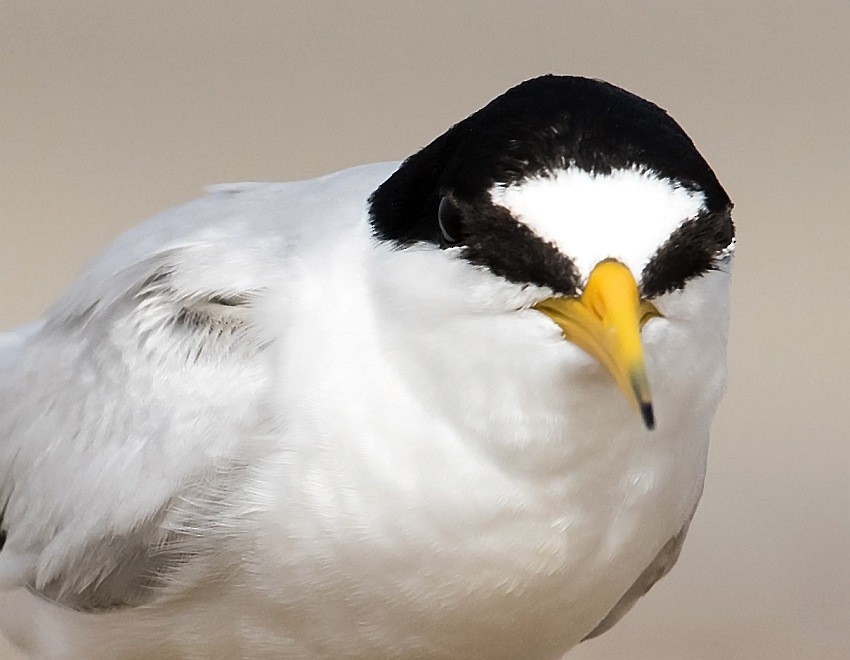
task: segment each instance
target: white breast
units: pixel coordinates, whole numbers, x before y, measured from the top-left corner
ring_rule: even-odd
[[[422,249],[417,255],[388,252],[353,260],[340,252],[327,261],[321,280],[289,290],[284,303],[268,313],[287,331],[277,356],[280,378],[271,405],[280,412],[285,448],[270,458],[253,488],[257,513],[250,530],[253,580],[278,605],[280,621],[293,613],[281,604],[296,603],[309,631],[334,629],[334,639],[324,648],[330,656],[357,649],[363,655],[382,655],[388,647],[417,656],[476,657],[546,657],[550,648],[566,649],[588,634],[691,515],[702,490],[709,421],[722,386],[722,340],[696,346],[689,324],[658,320],[647,337],[650,376],[655,380],[659,427],[648,433],[602,369],[578,349],[562,340],[556,327],[534,310],[504,312],[493,302],[521,294],[439,251]],[[423,272],[429,272],[427,290],[410,296]],[[672,377],[657,373],[672,365]]]

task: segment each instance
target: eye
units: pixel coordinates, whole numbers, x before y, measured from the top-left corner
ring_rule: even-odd
[[[438,222],[444,243],[449,246],[458,244],[462,237],[462,212],[448,196],[443,196],[440,202],[438,213]]]

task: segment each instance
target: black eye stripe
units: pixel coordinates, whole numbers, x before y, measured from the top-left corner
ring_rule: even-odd
[[[467,233],[463,255],[471,263],[487,267],[494,273],[519,284],[529,283],[549,288],[558,293],[569,296],[577,295],[579,278],[577,269],[571,259],[558,250],[554,245],[540,238],[527,226],[517,221],[506,208],[482,201],[475,212],[466,215]]]
[[[731,206],[721,211],[712,213],[706,212],[695,218],[684,222],[656,252],[643,270],[641,277],[641,292],[644,297],[650,298],[682,288],[688,280],[703,274],[713,269],[715,255],[729,245],[734,238],[734,227],[731,217]]]

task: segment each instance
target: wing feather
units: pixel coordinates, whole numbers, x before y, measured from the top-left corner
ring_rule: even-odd
[[[364,166],[314,180],[282,184],[241,184],[215,188],[209,196],[162,214],[122,235],[85,269],[39,324],[0,337],[0,506],[3,549],[0,553],[0,587],[27,587],[71,607],[87,610],[146,602],[169,578],[174,568],[205,552],[213,552],[231,506],[259,446],[270,436],[263,406],[272,368],[267,349],[270,344],[259,309],[270,286],[285,286],[289,270],[301,251],[311,250],[338,232],[366,226],[368,195],[398,164]]]
[[[677,561],[689,527],[690,519],[679,532],[665,544],[654,559],[601,622],[585,637],[583,641],[593,638],[606,632],[618,622],[634,605],[643,596],[662,578],[670,571]]]
[[[180,540],[188,526],[186,501],[212,501],[205,493],[215,475],[237,460],[258,421],[257,397],[267,377],[263,340],[257,338],[250,312],[263,287],[256,280],[243,288],[216,285],[215,278],[203,278],[205,250],[222,250],[222,246],[196,235],[183,235],[147,252],[142,259],[119,265],[111,253],[86,272],[80,280],[39,326],[0,337],[0,501],[2,505],[0,585],[26,586],[71,608],[89,610],[139,604],[151,598],[167,573],[190,556]]]

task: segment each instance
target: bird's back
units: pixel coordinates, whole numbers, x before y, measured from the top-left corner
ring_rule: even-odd
[[[74,635],[86,630],[84,612],[116,611],[150,603],[167,591],[180,593],[197,585],[171,583],[169,579],[192,560],[201,567],[216,563],[212,551],[227,532],[228,497],[244,483],[247,468],[262,450],[251,440],[264,434],[262,404],[270,368],[265,351],[269,342],[252,316],[256,299],[287,278],[287,271],[321,242],[365,226],[367,196],[393,168],[394,164],[364,166],[311,181],[280,184],[237,184],[213,187],[207,197],[164,213],[122,235],[85,269],[40,322],[0,335],[0,508],[4,543],[0,555],[0,587],[13,590],[14,611],[31,610],[43,623],[32,641],[42,650],[50,637],[50,622]],[[207,575],[182,572],[180,580],[201,583]],[[99,617],[98,628],[108,627],[108,618]],[[94,657],[80,651],[69,657]],[[79,644],[92,637],[82,633]]]

